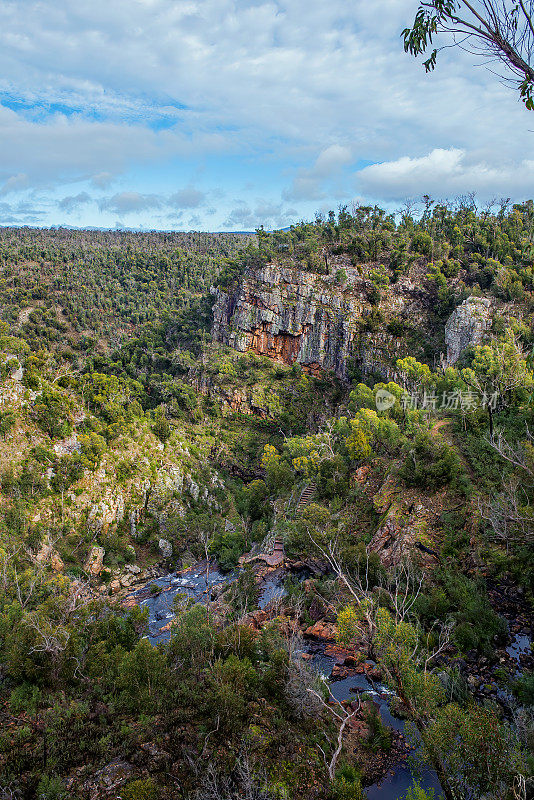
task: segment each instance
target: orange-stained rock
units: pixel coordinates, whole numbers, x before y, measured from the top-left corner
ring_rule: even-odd
[[[365,465],[358,468],[354,474],[355,481],[361,485],[365,484],[368,478],[370,471],[370,466]]]
[[[249,269],[231,286],[217,289],[213,313],[212,338],[241,352],[252,351],[288,365],[299,363],[310,374],[319,375],[332,369],[341,380],[348,379],[348,364],[353,356],[364,375],[374,371],[388,381],[396,378],[396,359],[410,354],[404,340],[389,332],[385,323],[376,331],[361,332],[361,321],[373,312],[374,284],[348,256],[341,254],[334,256],[316,254],[322,265],[323,257],[328,261],[329,275],[304,269],[295,262],[282,265],[272,263]],[[428,319],[428,309],[424,290],[414,285],[406,275],[381,292],[380,308],[386,312],[385,317],[405,315],[423,330]],[[340,283],[335,277],[341,268],[348,278]]]
[[[49,563],[53,570],[57,572],[63,571],[64,567],[64,563],[58,553],[49,542],[44,542],[36,558],[37,561],[42,564]]]
[[[305,636],[306,636],[323,640],[333,640],[336,636],[336,627],[331,623],[326,623],[319,621],[305,630]]]

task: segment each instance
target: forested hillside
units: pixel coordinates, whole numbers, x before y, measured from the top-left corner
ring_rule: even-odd
[[[0,798],[253,799],[510,800],[532,796],[534,683],[532,673],[534,410],[534,205],[479,208],[469,198],[445,205],[426,198],[421,214],[390,215],[375,207],[344,208],[281,232],[258,230],[255,236],[0,229],[1,375],[0,450]]]
[[[225,262],[254,240],[254,236],[232,234],[99,232],[66,229],[48,230],[0,228],[1,318],[11,324],[18,323],[25,339],[36,349],[41,344],[62,351],[63,356],[72,357],[72,351],[106,350],[119,344],[146,323],[156,323],[165,315],[188,307],[192,299],[206,294]]]

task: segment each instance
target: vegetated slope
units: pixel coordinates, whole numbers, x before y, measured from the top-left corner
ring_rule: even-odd
[[[187,307],[193,298],[206,294],[227,258],[233,257],[255,237],[249,235],[186,233],[144,233],[5,228],[0,228],[0,307],[3,321],[18,325],[18,329],[35,349],[41,344],[60,348],[64,355],[116,346],[147,322],[155,323],[165,315]]]
[[[528,713],[516,706],[518,724],[509,724],[514,695],[523,707],[532,701],[531,655],[523,656],[519,682],[497,596],[505,599],[516,632],[526,636],[532,591],[532,362],[532,204],[482,214],[469,205],[429,206],[420,220],[406,215],[399,223],[376,208],[356,209],[271,234],[258,230],[257,245],[192,236],[191,250],[174,257],[163,234],[125,235],[125,250],[112,234],[59,232],[59,238],[79,237],[80,258],[64,244],[43,256],[45,277],[74,332],[67,353],[56,339],[57,327],[32,324],[28,292],[39,292],[36,249],[41,232],[6,231],[7,248],[32,235],[31,253],[17,244],[18,261],[4,254],[6,320],[0,340],[2,354],[0,580],[0,654],[3,667],[0,758],[7,789],[26,797],[192,798],[247,796],[310,798],[361,797],[361,787],[387,760],[392,739],[366,705],[354,719],[332,782],[326,768],[334,754],[339,726],[313,692],[322,691],[301,660],[292,638],[300,629],[315,638],[334,632],[347,649],[338,652],[340,674],[371,656],[419,733],[425,756],[451,791],[500,799],[510,796],[516,775],[527,775]],[[146,642],[146,619],[137,607],[116,606],[129,591],[169,567],[185,567],[207,552],[227,571],[246,553],[253,567],[203,609],[178,602],[170,646],[156,649]],[[283,542],[286,571],[307,570],[305,583],[288,580],[285,605],[256,610],[262,569],[253,557]],[[68,303],[66,282],[88,270],[87,281],[103,294],[92,322],[90,292],[79,290],[77,312]],[[164,297],[176,276],[186,276],[189,263],[192,281],[180,298]],[[449,331],[460,357],[448,364],[445,327]],[[103,341],[96,347],[75,337],[86,330]],[[490,310],[484,324],[472,325],[480,307]],[[502,689],[512,694],[502,706],[493,705]],[[347,340],[339,330],[349,315],[351,326]],[[335,564],[342,564],[344,581],[336,580]],[[154,316],[145,316],[154,291]],[[98,269],[88,268],[93,248]],[[377,390],[389,403],[377,405]],[[207,291],[218,282],[217,298]]]

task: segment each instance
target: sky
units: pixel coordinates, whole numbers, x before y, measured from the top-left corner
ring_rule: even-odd
[[[251,230],[260,225],[277,229],[348,203],[376,203],[392,211],[426,194],[442,200],[475,191],[480,202],[508,197],[517,202],[534,196],[534,112],[525,111],[514,92],[471,56],[453,48],[441,52],[436,72],[426,75],[421,63],[404,53],[400,33],[413,19],[418,0],[283,0],[92,0],[86,4],[69,0],[2,0],[0,7],[0,225],[20,225],[187,230]]]

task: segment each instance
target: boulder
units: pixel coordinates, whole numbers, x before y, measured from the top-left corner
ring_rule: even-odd
[[[80,794],[90,800],[102,800],[102,798],[115,798],[119,797],[120,787],[132,779],[133,769],[129,763],[117,758],[95,773],[80,786],[76,787],[76,780],[72,779],[68,781],[67,788],[73,792],[77,787],[80,791]]]
[[[111,593],[113,594],[117,594],[121,589],[121,584],[119,580],[116,579],[111,581],[110,585]]]
[[[103,562],[105,551],[103,547],[94,545],[91,549],[85,565],[85,571],[91,576],[99,576],[103,567]]]
[[[62,572],[64,568],[64,563],[58,553],[54,550],[51,554],[50,559],[50,564],[52,568],[55,572]]]
[[[322,640],[331,640],[335,639],[335,629],[332,624],[319,621],[305,630],[305,636]]]
[[[48,562],[54,571],[59,572],[63,571],[64,567],[64,563],[59,554],[52,546],[49,542],[44,542],[36,558],[37,561],[42,564]]]
[[[158,548],[161,555],[165,560],[171,557],[173,553],[173,548],[171,543],[167,540],[161,537],[158,542]]]

